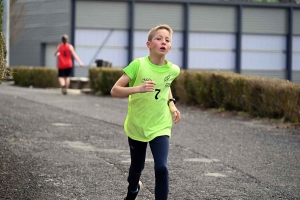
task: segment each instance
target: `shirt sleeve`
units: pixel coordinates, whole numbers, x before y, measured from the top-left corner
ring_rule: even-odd
[[[136,79],[138,73],[139,67],[139,61],[140,60],[136,59],[132,61],[128,66],[123,69],[123,72],[131,79],[129,83],[129,86],[132,87]]]

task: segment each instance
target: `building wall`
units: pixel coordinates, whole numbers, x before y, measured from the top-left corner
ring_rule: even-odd
[[[126,2],[118,2],[96,1],[87,1],[77,0],[76,3],[75,37],[75,47],[78,55],[86,66],[96,66],[96,60],[103,60],[111,62],[113,66],[122,68],[127,64],[128,42],[128,32],[129,18],[128,20],[129,4]],[[75,63],[75,76],[88,76],[88,72],[87,68],[79,68],[77,63]]]
[[[192,5],[190,8],[190,21],[189,44],[188,69],[220,70],[229,71],[234,71],[235,63],[235,49],[236,41],[235,43],[236,23],[236,7],[202,5]]]
[[[178,4],[152,3],[135,3],[134,28],[134,42],[133,57],[137,58],[145,56],[149,54],[149,50],[146,46],[147,39],[149,30],[154,27],[160,24],[167,24],[171,26],[173,30],[172,46],[172,50],[168,53],[166,58],[177,65],[181,66],[182,62],[182,57],[183,35],[182,33],[184,28],[183,23],[184,9],[182,4]],[[157,13],[154,16],[153,13]],[[169,9],[164,9],[167,7]]]
[[[61,35],[66,34],[70,36],[71,28],[70,24],[71,18],[71,1],[63,0],[65,1],[57,0],[24,0],[20,3],[24,3],[25,7],[25,16],[23,16],[24,22],[24,27],[20,36],[20,38],[16,44],[11,44],[10,51],[10,65],[13,66],[23,65],[26,66],[42,66],[45,62],[45,55],[43,54],[48,43],[55,44],[59,44]],[[54,56],[54,51],[53,54],[53,59],[57,59]]]
[[[293,28],[293,44],[292,42],[293,48],[293,55],[292,74],[292,80],[300,84],[300,9],[294,9]]]
[[[237,26],[238,4],[217,5],[199,4],[195,1],[189,5],[188,20],[188,39],[187,66],[183,66],[183,54],[185,30],[185,3],[177,1],[172,3],[135,1],[133,17],[133,58],[144,56],[148,54],[148,50],[146,46],[147,35],[150,28],[159,24],[169,24],[174,30],[172,45],[172,49],[166,58],[181,67],[187,67],[188,69],[203,70],[235,71],[236,66]],[[96,67],[95,61],[99,59],[111,62],[113,67],[122,68],[128,65],[130,16],[130,1],[75,0],[75,49],[79,56],[86,66]],[[286,78],[286,63],[288,24],[288,7],[276,8],[259,7],[253,6],[243,6],[242,15],[242,32],[241,73],[269,77]],[[11,65],[41,65],[43,53],[42,45],[46,47],[44,53],[53,50],[53,45],[60,42],[60,35],[66,33],[70,35],[71,29],[71,1],[47,0],[40,1],[36,0],[25,0],[27,9],[25,31],[22,39],[17,46],[13,47],[11,53]],[[300,7],[295,6],[294,10],[293,23],[293,46],[292,79],[300,84],[300,68],[299,64],[300,56],[299,42],[300,32]],[[75,61],[75,76],[88,76],[88,69],[79,68]],[[47,55],[45,59],[52,66],[56,63],[51,60],[51,56]]]
[[[243,32],[242,39],[242,74],[250,74],[267,77],[281,78],[285,78],[286,58],[286,46],[287,22],[287,9],[279,8],[254,8],[251,7],[243,9],[243,16],[242,21],[243,25],[242,32]]]

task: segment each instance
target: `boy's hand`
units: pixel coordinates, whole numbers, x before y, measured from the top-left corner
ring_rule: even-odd
[[[140,86],[139,87],[139,92],[142,93],[149,92],[153,92],[154,90],[154,86],[155,88],[156,83],[151,80],[150,81],[146,81]]]
[[[170,105],[170,109],[173,115],[173,122],[174,124],[178,123],[181,119],[181,115],[179,111],[176,107],[175,105]]]

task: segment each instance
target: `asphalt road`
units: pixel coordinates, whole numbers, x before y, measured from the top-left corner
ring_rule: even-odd
[[[24,88],[13,86],[7,83],[1,83],[0,91],[0,199],[45,200],[75,199],[79,200],[119,200],[124,198],[127,185],[126,179],[130,161],[127,139],[123,131],[123,122],[125,118],[127,109],[127,99],[115,99],[108,97],[99,97],[81,94],[76,91],[72,91],[64,97],[58,89],[46,89]],[[173,126],[169,158],[170,189],[169,200],[231,199],[300,199],[300,130],[284,128],[280,128],[255,120],[246,119],[241,117],[216,114],[210,111],[202,111],[178,105],[183,117],[180,123]],[[153,161],[150,149],[148,149],[146,164],[141,179],[145,186],[139,196],[138,200],[154,200],[154,180]]]

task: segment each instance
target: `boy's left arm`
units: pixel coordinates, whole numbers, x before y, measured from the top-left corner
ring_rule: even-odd
[[[173,120],[174,124],[178,123],[180,121],[181,117],[181,115],[179,111],[176,107],[174,102],[172,101],[167,101],[169,102],[168,104],[169,108],[172,113],[174,117]],[[173,97],[171,90],[171,88],[170,88],[168,97],[170,98],[168,99],[172,99]]]
[[[59,49],[59,45],[58,45],[56,50],[54,54],[55,56],[59,56],[60,54]]]

